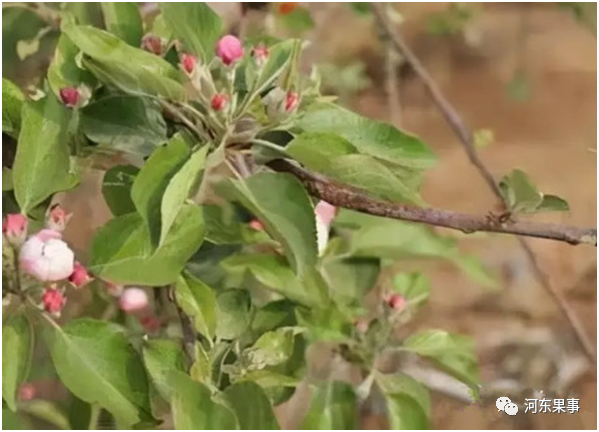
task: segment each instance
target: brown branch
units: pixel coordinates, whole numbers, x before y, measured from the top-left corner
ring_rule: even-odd
[[[477,169],[489,187],[497,197],[503,201],[500,189],[493,176],[477,153],[472,132],[467,126],[457,111],[445,96],[439,87],[416,56],[409,48],[399,34],[395,32],[391,24],[387,19],[382,4],[372,3],[371,8],[379,26],[388,36],[397,50],[411,66],[422,81],[447,122],[459,138],[470,161]],[[548,277],[541,268],[532,249],[525,239],[518,237],[518,241],[528,256],[538,281],[554,299],[569,322],[584,352],[592,363],[596,365],[596,356],[594,346],[577,316],[564,297],[551,283]],[[596,245],[596,230],[595,232],[595,247]]]
[[[268,166],[276,171],[290,173],[300,180],[311,194],[336,206],[355,210],[373,215],[396,219],[421,223],[458,230],[465,233],[482,232],[488,232],[518,235],[562,241],[571,244],[587,244],[596,246],[596,229],[590,228],[586,229],[563,225],[525,221],[510,221],[502,223],[491,215],[481,216],[433,208],[424,208],[382,200],[372,197],[366,192],[356,188],[339,183],[318,174],[313,173],[282,159],[269,162]]]

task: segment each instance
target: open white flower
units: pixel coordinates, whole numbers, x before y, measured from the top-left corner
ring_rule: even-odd
[[[52,230],[44,229],[29,238],[22,246],[19,257],[20,266],[24,272],[42,281],[56,281],[67,278],[73,273],[74,265],[74,254],[67,244],[62,240],[59,232]]]

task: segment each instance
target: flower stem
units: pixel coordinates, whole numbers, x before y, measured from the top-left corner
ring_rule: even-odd
[[[251,142],[258,145],[268,148],[283,154],[287,156],[287,154],[284,148],[274,143],[265,140],[257,139],[253,139]]]

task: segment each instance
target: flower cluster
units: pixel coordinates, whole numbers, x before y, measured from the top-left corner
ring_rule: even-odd
[[[80,262],[76,261],[74,253],[68,245],[62,238],[62,234],[72,216],[58,204],[51,207],[47,213],[45,227],[27,238],[28,219],[24,214],[8,214],[3,222],[3,237],[13,249],[18,258],[19,268],[13,271],[20,271],[46,285],[41,295],[41,306],[50,314],[58,316],[66,303],[65,286],[69,285],[79,289],[93,280],[88,271]]]

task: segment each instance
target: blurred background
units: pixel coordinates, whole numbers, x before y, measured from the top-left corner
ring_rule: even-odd
[[[517,167],[527,172],[539,188],[568,199],[570,212],[535,216],[539,220],[595,227],[597,219],[596,158],[597,126],[597,74],[596,3],[421,3],[392,4],[388,12],[396,27],[476,134],[479,153],[497,179]],[[413,371],[433,389],[433,426],[445,429],[597,429],[596,365],[590,365],[581,351],[570,328],[553,301],[536,280],[529,262],[514,237],[479,235],[461,236],[461,249],[474,253],[500,278],[499,290],[484,290],[453,267],[440,262],[418,263],[433,281],[430,302],[412,325],[416,328],[436,327],[468,334],[476,339],[483,383],[483,400],[471,405],[463,389],[423,369]],[[418,135],[438,153],[438,163],[426,176],[422,195],[431,206],[481,214],[491,211],[497,202],[466,157],[463,149],[409,66],[387,48],[387,41],[379,35],[367,3],[281,3],[268,6],[268,14],[253,4],[243,10],[239,3],[210,4],[225,17],[231,28],[241,32],[261,22],[276,36],[301,36],[311,42],[302,61],[308,73],[313,65],[320,67],[325,93],[338,95],[341,103],[366,116],[387,121]],[[555,241],[529,240],[552,284],[567,297],[593,341],[597,339],[596,250],[585,246],[572,247]],[[3,3],[2,74],[25,88],[38,85],[58,38],[32,10],[13,3]],[[60,200],[75,216],[65,235],[83,258],[95,229],[111,217],[99,191],[103,171],[90,168],[81,186]],[[528,414],[511,417],[497,411],[494,400],[501,395],[524,405],[524,398],[579,398],[580,412],[573,414]],[[295,428],[307,400],[301,386],[295,396],[277,409],[283,428]],[[38,397],[61,397],[53,378],[40,373],[35,385]],[[363,428],[384,428],[383,414],[375,406],[363,413]],[[139,4],[148,18],[157,11],[154,3]],[[327,363],[326,351],[313,353],[311,361]]]

